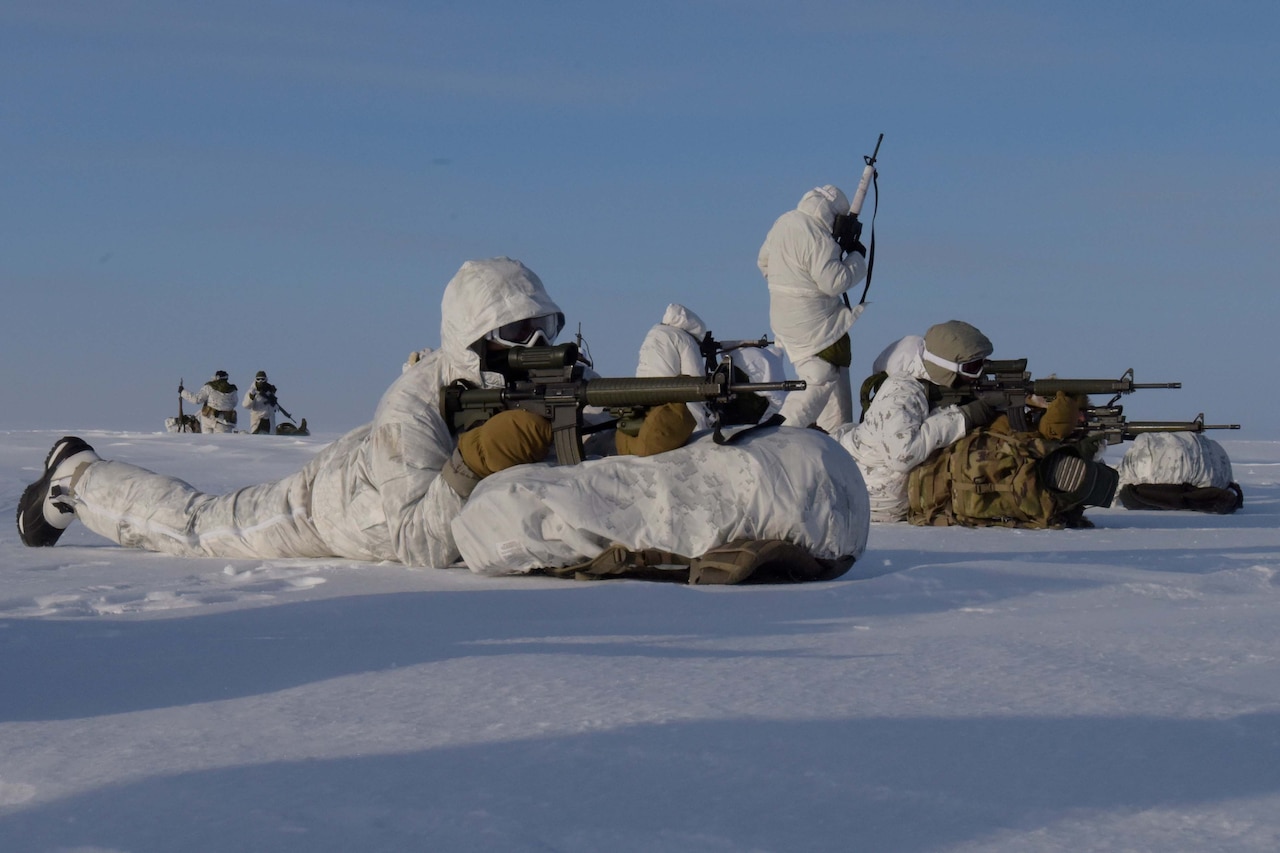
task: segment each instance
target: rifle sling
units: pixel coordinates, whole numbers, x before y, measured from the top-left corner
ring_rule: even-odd
[[[864,304],[871,284],[875,253],[875,234],[874,229],[876,214],[878,210],[878,171],[873,169],[872,175],[873,197],[873,214],[870,226],[870,236],[867,259],[867,271],[864,288],[859,304]]]
[[[736,431],[732,435],[725,437],[718,423],[713,434],[714,442],[721,445],[735,444],[748,434],[760,428],[778,426],[784,422],[785,418],[779,413],[775,413],[763,421]]]

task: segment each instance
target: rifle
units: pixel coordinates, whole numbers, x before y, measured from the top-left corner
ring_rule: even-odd
[[[1203,412],[1191,421],[1129,421],[1124,417],[1122,407],[1118,405],[1099,406],[1085,409],[1085,422],[1078,431],[1079,437],[1100,437],[1108,445],[1115,445],[1144,433],[1161,432],[1188,432],[1199,433],[1212,429],[1240,429],[1240,424],[1205,424]]]
[[[273,392],[266,396],[269,403],[275,406],[279,412],[285,416],[288,420],[292,421],[294,420],[291,414],[281,405]]]
[[[480,425],[496,414],[507,409],[525,409],[551,421],[557,458],[560,464],[576,464],[584,458],[583,435],[614,427],[626,429],[650,407],[671,403],[706,402],[714,415],[739,392],[804,390],[805,382],[794,380],[771,383],[734,383],[731,364],[727,356],[707,377],[672,377],[584,378],[576,344],[563,344],[550,347],[513,348],[503,352],[505,364],[492,365],[510,378],[503,388],[475,388],[466,383],[455,383],[442,388],[440,410],[452,433],[457,434]],[[584,407],[597,406],[616,416],[615,420],[591,425],[584,424]],[[717,422],[715,441],[725,443]]]
[[[274,386],[268,384],[267,390],[256,391],[257,395],[263,399],[268,406],[273,406],[290,421],[294,420],[290,413],[280,404],[276,395]]]
[[[183,409],[183,402],[182,391],[184,388],[184,380],[180,377],[179,392],[179,406],[178,433],[184,433],[188,431],[185,417]]]
[[[1140,389],[1181,389],[1181,382],[1163,383],[1134,383],[1134,372],[1131,367],[1118,379],[1033,379],[1026,369],[1027,359],[1007,360],[988,360],[982,376],[973,382],[950,388],[943,388],[933,401],[939,405],[959,405],[976,398],[983,398],[992,402],[993,407],[1008,414],[1011,427],[1016,431],[1024,431],[1035,427],[1027,421],[1027,402],[1029,397],[1036,396],[1051,400],[1061,391],[1071,395],[1114,394],[1107,406],[1114,406],[1121,396]]]
[[[847,244],[860,239],[863,227],[859,218],[868,188],[873,185],[876,191],[872,219],[872,233],[867,252],[867,273],[860,304],[865,303],[867,293],[871,282],[875,251],[874,228],[875,215],[878,208],[878,173],[875,167],[879,148],[883,140],[883,133],[880,133],[872,155],[864,155],[865,166],[847,214],[837,214],[832,227],[833,236],[842,248]],[[848,296],[846,292],[843,296],[846,306],[850,306]]]

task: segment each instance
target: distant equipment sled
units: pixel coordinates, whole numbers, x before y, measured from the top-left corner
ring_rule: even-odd
[[[306,436],[310,435],[306,418],[302,418],[299,424],[296,425],[288,422],[281,423],[276,427],[276,435]]]

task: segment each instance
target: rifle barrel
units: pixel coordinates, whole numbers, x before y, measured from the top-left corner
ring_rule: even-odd
[[[585,404],[607,407],[650,406],[676,402],[705,402],[725,395],[758,391],[790,391],[805,390],[806,384],[801,379],[764,383],[740,383],[724,385],[709,379],[683,376],[679,377],[647,377],[599,378],[588,380],[585,385]]]
[[[798,391],[807,389],[807,383],[803,380],[785,380],[776,382],[754,383],[735,384],[730,387],[730,392],[737,393],[763,391]]]
[[[1122,394],[1141,389],[1174,389],[1181,388],[1181,382],[1165,383],[1135,383],[1122,379],[1068,379],[1047,378],[1030,380],[1028,390],[1035,395],[1050,396],[1060,391],[1070,394]],[[1003,383],[995,382],[986,384],[998,385]]]
[[[1241,429],[1240,424],[1205,424],[1199,420],[1185,422],[1171,421],[1128,421],[1124,423],[1122,428],[1127,432],[1139,433],[1146,432],[1198,432],[1211,429]]]

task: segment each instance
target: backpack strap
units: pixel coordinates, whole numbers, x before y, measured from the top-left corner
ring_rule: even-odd
[[[779,426],[785,422],[785,417],[779,413],[774,413],[769,418],[736,431],[727,437],[723,433],[718,423],[713,434],[713,439],[716,444],[725,445],[735,444],[747,435],[760,428]]]

